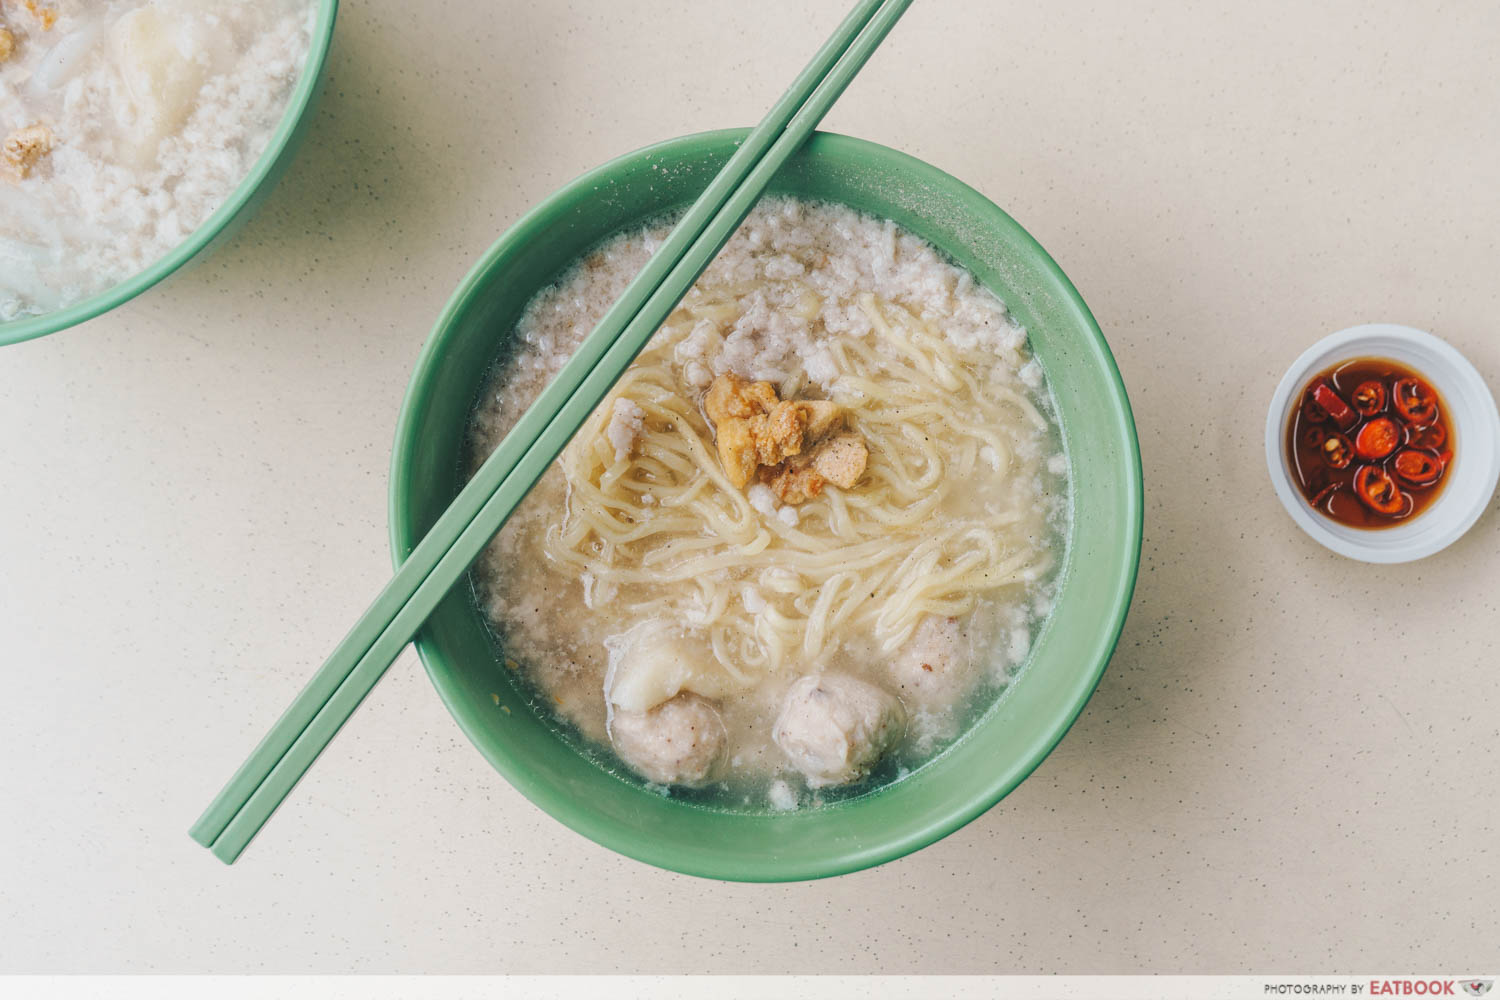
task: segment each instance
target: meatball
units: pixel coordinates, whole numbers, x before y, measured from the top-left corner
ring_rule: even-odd
[[[786,694],[771,736],[812,788],[851,782],[862,778],[903,732],[906,715],[899,701],[886,691],[846,674],[806,675],[792,684]]]
[[[966,648],[965,637],[957,619],[929,615],[920,622],[909,641],[893,658],[890,668],[891,678],[901,698],[909,705],[924,707],[941,707],[952,703],[973,684],[973,664]]]
[[[609,725],[611,740],[619,756],[635,771],[650,781],[665,784],[697,785],[703,783],[723,753],[727,740],[726,728],[713,703],[695,694],[684,692],[645,711],[613,710]]]

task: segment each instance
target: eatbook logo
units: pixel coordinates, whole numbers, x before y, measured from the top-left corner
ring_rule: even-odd
[[[1489,993],[1493,985],[1494,980],[1468,980],[1461,983],[1464,992],[1468,995],[1478,997]]]

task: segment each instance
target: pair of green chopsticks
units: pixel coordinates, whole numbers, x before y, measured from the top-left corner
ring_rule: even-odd
[[[456,583],[738,227],[781,165],[801,146],[913,0],[861,0],[688,211],[649,262],[436,523],[189,832],[226,864],[233,862],[347,720],[450,589]]]

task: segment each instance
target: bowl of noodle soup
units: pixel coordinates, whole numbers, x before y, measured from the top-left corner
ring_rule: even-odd
[[[1125,391],[1105,341],[1076,290],[1046,253],[1005,213],[964,184],[908,155],[860,140],[819,132],[778,175],[761,204],[477,563],[469,586],[450,593],[417,640],[418,651],[443,701],[478,750],[527,797],[573,829],[616,851],[664,868],[715,878],[771,882],[829,876],[880,863],[930,844],[988,809],[1024,779],[1060,740],[1095,688],[1123,625],[1139,559],[1142,502],[1139,454]],[[509,229],[457,289],[422,352],[400,416],[392,467],[391,542],[399,563],[482,460],[746,133],[729,129],[671,140],[619,158],[565,186]]]

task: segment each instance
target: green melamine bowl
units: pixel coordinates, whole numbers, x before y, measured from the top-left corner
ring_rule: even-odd
[[[735,811],[662,797],[632,777],[610,771],[579,751],[551,721],[528,710],[467,586],[455,589],[428,622],[416,643],[428,675],[463,731],[500,773],[543,810],[606,847],[657,866],[701,876],[748,881],[794,880],[836,875],[891,860],[936,841],[990,808],[1022,781],[1059,742],[1097,685],[1123,625],[1137,572],[1142,530],[1142,478],[1137,440],[1125,389],[1104,337],[1072,284],[1037,242],[996,205],[952,177],[901,152],[848,137],[819,132],[776,176],[772,192],[845,204],[898,223],[935,244],[1000,296],[1026,328],[1056,397],[1073,476],[1073,512],[1056,605],[1020,675],[953,746],[900,781],[821,807],[785,813]],[[528,300],[601,240],[692,202],[747,132],[731,130],[682,137],[625,155],[569,183],[522,218],[485,254],[450,299],[421,354],[403,405],[394,447],[390,496],[391,543],[398,565],[461,489],[465,430],[487,372]]]
[[[319,91],[336,18],[338,0],[318,0],[306,64],[278,126],[258,160],[225,202],[178,246],[143,271],[107,289],[61,310],[0,323],[0,346],[17,343],[54,333],[94,318],[138,296],[196,259],[201,260],[232,237],[265,199],[288,166],[312,118],[311,111]]]

